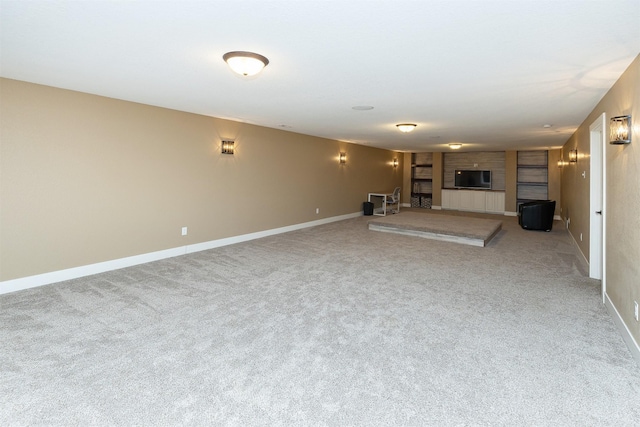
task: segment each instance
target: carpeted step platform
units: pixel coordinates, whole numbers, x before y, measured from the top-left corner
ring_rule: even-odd
[[[411,212],[401,212],[401,213],[377,219],[368,220],[368,226],[370,230],[401,234],[483,247],[502,229],[502,221],[489,219]]]

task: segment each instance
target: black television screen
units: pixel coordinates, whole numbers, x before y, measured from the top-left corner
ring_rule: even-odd
[[[455,188],[476,188],[491,189],[491,170],[455,170]]]

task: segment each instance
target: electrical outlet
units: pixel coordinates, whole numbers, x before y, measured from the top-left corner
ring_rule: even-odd
[[[316,208],[316,214],[319,214],[319,208]]]
[[[182,227],[181,232],[182,236],[186,236],[188,231],[188,228],[186,227]]]
[[[634,316],[636,321],[639,321],[639,306],[637,301],[634,301]]]

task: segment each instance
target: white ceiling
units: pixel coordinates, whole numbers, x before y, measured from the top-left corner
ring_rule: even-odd
[[[561,147],[640,51],[640,0],[584,0],[304,1],[0,1],[1,51],[0,76],[339,140],[402,151],[445,151],[449,142],[462,142],[465,150],[493,150]],[[253,51],[267,56],[271,63],[256,78],[244,79],[233,74],[222,60],[223,53],[234,50]],[[394,125],[405,121],[419,124],[412,134],[401,134]],[[374,106],[372,111],[357,111],[352,106]]]

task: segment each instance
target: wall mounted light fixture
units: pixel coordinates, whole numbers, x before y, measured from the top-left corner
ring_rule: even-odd
[[[405,123],[401,123],[403,124],[398,124],[396,125],[399,130],[404,133],[407,133],[413,131],[417,126],[417,124]]]
[[[398,159],[396,158],[394,158],[392,162],[392,166],[395,168],[397,168],[398,164]]]
[[[576,163],[578,160],[578,154],[577,149],[574,149],[569,151],[569,162],[572,163]]]
[[[235,73],[248,77],[256,75],[265,67],[269,64],[269,60],[262,55],[256,53],[243,51],[231,51],[233,52],[228,52],[223,55],[224,60]]]
[[[561,160],[558,160],[557,164],[558,168],[562,168],[564,166],[564,162],[563,159],[559,159]]]
[[[235,145],[233,140],[223,140],[221,146],[221,153],[224,154],[229,154],[233,155],[234,153],[234,145]]]
[[[631,141],[631,115],[623,116],[612,117],[610,120],[610,144],[629,144]]]
[[[346,152],[340,152],[339,155],[339,163],[341,164],[345,164],[346,162]]]

